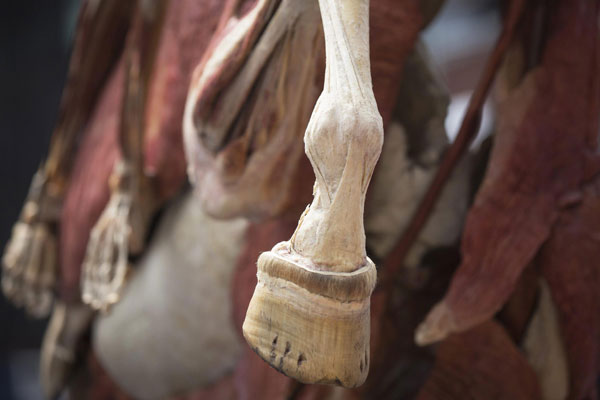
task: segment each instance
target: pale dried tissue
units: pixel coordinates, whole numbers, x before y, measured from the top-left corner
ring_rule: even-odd
[[[320,60],[322,35],[316,2],[260,0],[246,15],[238,19],[233,15],[227,22],[228,30],[222,35],[216,35],[217,44],[199,68],[191,84],[184,115],[184,140],[190,180],[205,211],[211,215],[220,218],[243,216],[259,219],[276,216],[286,209],[293,197],[294,178],[302,153],[302,136],[318,93],[315,77]]]
[[[93,331],[93,347],[104,368],[127,393],[138,399],[160,399],[202,387],[217,380],[234,367],[243,346],[232,322],[232,300],[230,295],[231,279],[243,244],[247,222],[242,219],[219,221],[206,215],[190,191],[169,207],[143,256],[138,262],[119,303],[113,306],[110,313],[101,315],[96,321]]]
[[[538,377],[544,400],[556,400],[568,398],[569,382],[569,372],[565,347],[562,341],[557,311],[547,283],[544,279],[540,279],[538,304],[533,313],[522,344],[522,350]]]

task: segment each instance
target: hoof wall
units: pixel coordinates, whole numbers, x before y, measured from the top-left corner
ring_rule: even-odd
[[[370,296],[376,282],[376,272],[374,264],[368,259],[365,266],[352,273],[336,273],[310,270],[273,252],[265,252],[258,259],[258,283],[249,306],[243,328],[244,337],[255,352],[273,367],[288,376],[305,383],[334,384],[350,388],[361,385],[367,377],[369,366],[370,316]]]

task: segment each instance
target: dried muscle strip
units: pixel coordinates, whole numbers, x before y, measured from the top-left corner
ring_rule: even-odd
[[[475,399],[529,400],[538,400],[542,399],[536,376],[524,357],[515,346],[508,335],[498,323],[492,321],[488,321],[465,332],[453,335],[444,340],[438,347],[436,364],[430,376],[417,397],[418,400],[452,400]]]
[[[425,344],[440,340],[452,332],[461,331],[489,318],[498,311],[511,293],[524,267],[534,258],[540,247],[548,238],[562,208],[576,200],[582,182],[598,169],[599,161],[595,153],[598,94],[597,85],[597,32],[598,2],[578,1],[563,1],[555,3],[548,22],[548,37],[540,66],[531,71],[500,106],[501,117],[488,171],[468,216],[462,242],[463,261],[445,297],[432,311],[418,330],[416,336],[418,343]]]
[[[113,166],[120,156],[117,136],[124,81],[124,65],[121,61],[106,85],[86,129],[74,162],[73,172],[62,209],[59,248],[61,272],[60,287],[60,296],[67,302],[77,301],[80,297],[80,272],[90,232],[108,201],[110,194],[108,182]]]
[[[56,130],[58,134],[52,140],[46,168],[49,178],[62,186],[64,191],[70,174],[77,142],[76,138],[87,124],[102,91],[115,65],[124,46],[126,34],[129,28],[134,9],[135,2],[129,1],[110,0],[106,1],[86,0],[81,7],[73,51],[70,62],[68,76],[61,103]]]
[[[374,93],[377,100],[377,105],[385,127],[391,120],[393,111],[397,101],[397,96],[400,89],[402,72],[407,58],[412,51],[418,38],[419,33],[427,16],[423,16],[421,6],[430,2],[427,0],[371,0],[369,11],[371,67],[371,73]]]
[[[186,165],[183,147],[182,122],[186,98],[192,72],[203,55],[219,20],[219,15],[224,6],[222,0],[178,0],[171,3],[167,12],[166,19],[161,35],[161,41],[149,86],[149,93],[146,106],[146,112],[144,142],[144,166],[146,175],[151,176],[153,189],[160,202],[168,200],[179,191],[186,180]]]

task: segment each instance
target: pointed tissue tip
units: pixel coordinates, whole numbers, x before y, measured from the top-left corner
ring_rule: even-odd
[[[443,332],[437,331],[433,329],[427,324],[423,323],[416,329],[414,339],[416,344],[421,347],[430,345],[436,342],[443,340],[447,335],[447,334]]]
[[[453,328],[452,317],[450,312],[446,305],[442,302],[435,306],[430,312],[422,323],[416,328],[414,339],[418,346],[426,346],[440,341],[446,338],[449,334],[453,332]]]

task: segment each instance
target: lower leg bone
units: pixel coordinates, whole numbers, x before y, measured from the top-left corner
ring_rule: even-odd
[[[383,127],[371,86],[368,40],[368,0],[319,0],[326,42],[326,68],[324,89],[315,107],[305,135],[305,149],[315,172],[314,200],[301,217],[297,229],[290,241],[277,244],[271,252],[263,253],[258,262],[258,283],[244,323],[244,336],[261,357],[283,373],[307,383],[334,383],[350,387],[360,385],[367,376],[369,359],[369,298],[375,284],[376,274],[374,264],[366,257],[363,218],[365,194],[383,142]]]

